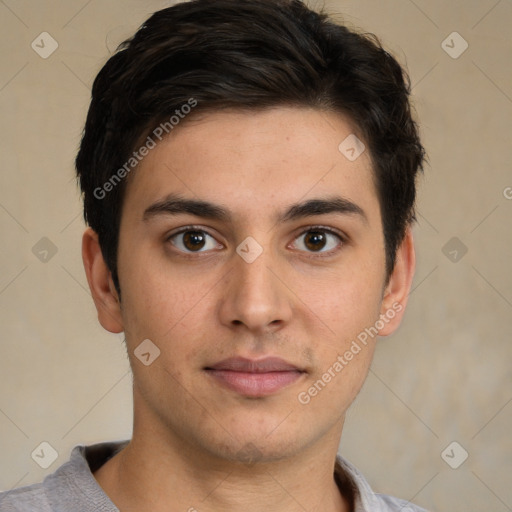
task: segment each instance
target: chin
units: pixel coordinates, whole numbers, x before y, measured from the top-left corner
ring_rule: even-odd
[[[248,465],[263,463],[270,463],[279,461],[293,456],[296,452],[296,444],[292,443],[284,444],[282,439],[276,442],[268,443],[264,438],[249,440],[244,444],[243,441],[235,446],[231,446],[223,453],[223,457],[228,460]]]
[[[280,422],[273,422],[272,428],[266,428],[263,423],[256,429],[254,423],[238,429],[231,429],[232,436],[217,445],[219,447],[217,455],[231,461],[235,461],[247,464],[260,463],[267,463],[274,462],[291,457],[308,445],[311,441],[299,433],[289,428],[275,428]],[[214,447],[216,443],[213,439],[209,448]]]

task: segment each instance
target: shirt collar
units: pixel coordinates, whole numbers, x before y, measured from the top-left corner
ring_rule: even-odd
[[[334,476],[336,483],[342,494],[351,503],[353,503],[353,512],[369,512],[378,509],[377,501],[372,490],[363,475],[347,460],[338,454],[335,461]],[[73,449],[71,459],[81,467],[81,477],[89,481],[90,488],[98,487],[102,491],[92,474],[102,465],[125,447],[129,443],[129,439],[124,441],[106,442],[85,446],[81,445],[77,446]],[[107,503],[113,506],[108,497],[104,494],[103,506],[107,505],[103,510],[118,510],[108,506]]]

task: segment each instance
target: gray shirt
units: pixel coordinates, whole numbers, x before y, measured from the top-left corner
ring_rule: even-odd
[[[87,446],[81,445],[75,446],[71,453],[70,460],[46,477],[43,482],[18,488],[0,493],[0,512],[119,512],[119,510],[105,493],[92,474],[103,464],[130,442],[126,441],[106,442]],[[365,479],[352,464],[338,455],[335,471],[335,479],[343,494],[354,499],[356,512],[426,512],[425,510],[400,499],[381,494],[374,493]]]

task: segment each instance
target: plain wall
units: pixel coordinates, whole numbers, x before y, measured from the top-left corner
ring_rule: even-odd
[[[511,344],[512,282],[512,174],[511,170],[512,68],[512,5],[511,1],[335,0],[324,2],[328,11],[341,13],[344,21],[379,35],[386,47],[408,67],[413,87],[414,101],[430,163],[419,185],[418,222],[414,229],[417,252],[417,270],[405,320],[393,337],[381,338],[367,382],[348,415],[339,451],[363,472],[375,490],[405,498],[432,510],[501,512],[512,509],[512,385]],[[81,261],[82,207],[75,180],[73,163],[89,102],[92,80],[116,45],[131,34],[154,11],[171,4],[163,1],[112,0],[108,2],[12,0],[0,3],[0,107],[2,123],[0,189],[0,317],[2,332],[0,367],[0,490],[38,482],[67,460],[73,445],[130,438],[132,425],[131,374],[121,335],[107,334],[98,323]],[[31,458],[32,451],[45,440],[60,454],[54,464],[44,471]],[[47,60],[40,57],[30,45],[43,30],[51,34],[60,46]],[[440,455],[454,440],[470,454],[459,468],[453,470]],[[449,35],[456,30],[470,46],[456,59],[441,47],[446,37],[452,53],[460,49],[462,41]],[[49,250],[47,262],[40,261],[41,250]]]

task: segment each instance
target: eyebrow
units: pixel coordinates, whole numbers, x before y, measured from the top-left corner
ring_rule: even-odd
[[[147,221],[157,216],[164,215],[171,215],[188,214],[207,219],[228,222],[232,220],[232,213],[224,207],[207,201],[190,199],[174,194],[169,195],[151,205],[144,211],[143,220]],[[363,209],[353,202],[340,196],[332,196],[324,199],[313,199],[291,205],[277,217],[277,222],[287,222],[313,216],[335,213],[359,217],[368,225],[368,219]]]

